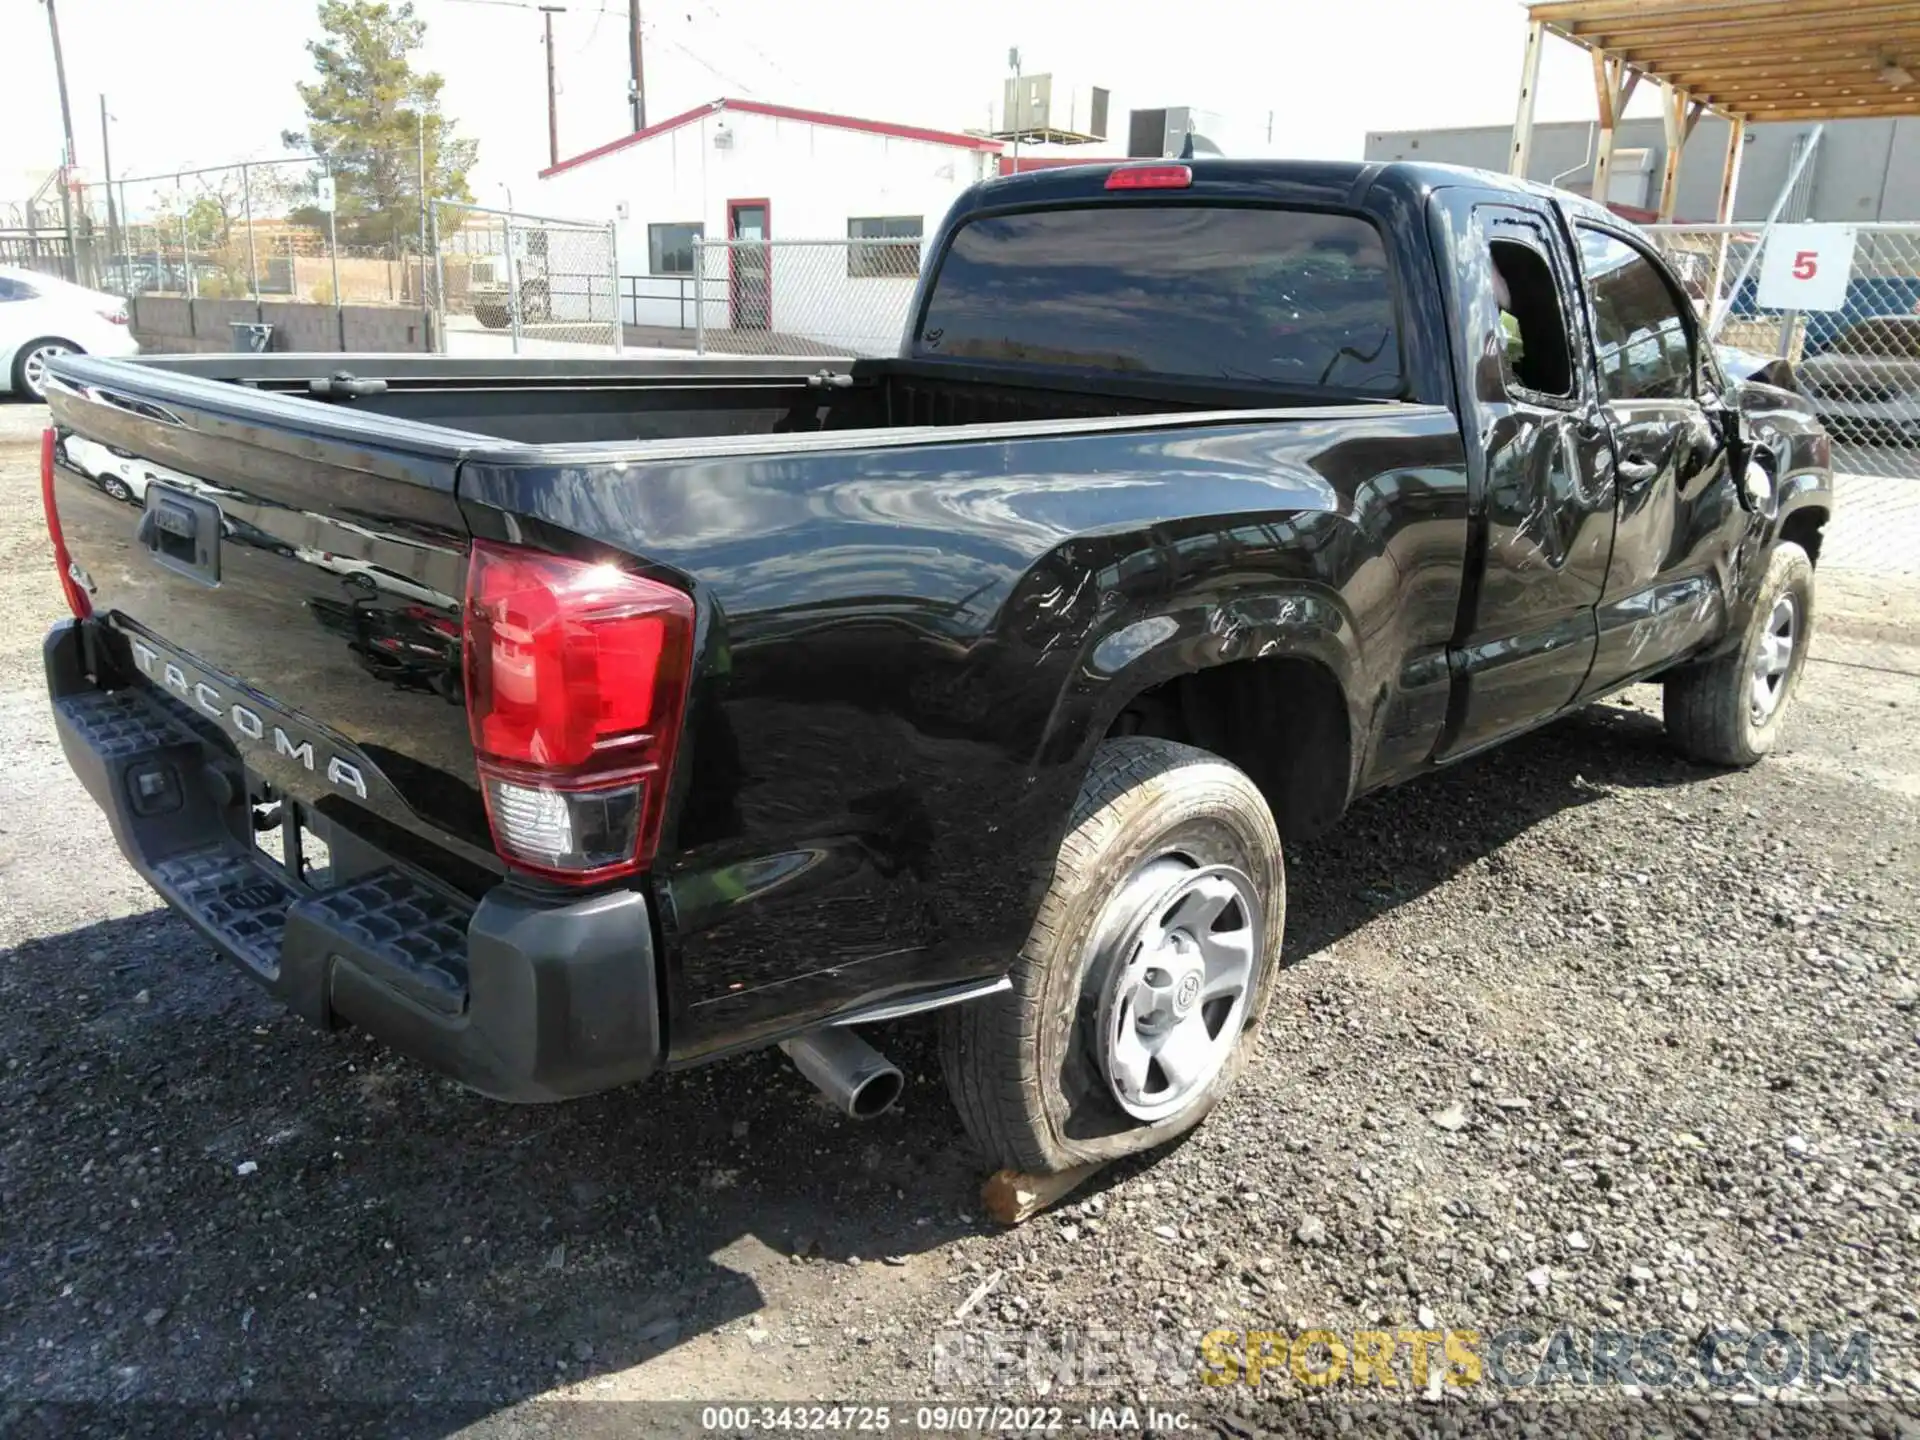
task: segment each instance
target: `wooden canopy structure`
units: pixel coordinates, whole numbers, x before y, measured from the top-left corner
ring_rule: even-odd
[[[1541,49],[1550,34],[1590,51],[1600,116],[1592,193],[1604,201],[1608,191],[1615,130],[1629,100],[1643,78],[1661,86],[1666,148],[1658,216],[1672,219],[1682,149],[1700,115],[1713,110],[1731,122],[1717,220],[1730,223],[1747,123],[1762,121],[1823,121],[1849,118],[1920,115],[1920,0],[1548,0],[1528,8],[1529,33],[1509,164],[1510,172],[1524,177],[1529,156]]]

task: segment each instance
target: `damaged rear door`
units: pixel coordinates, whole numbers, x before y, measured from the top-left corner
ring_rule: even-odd
[[[1575,269],[1560,230],[1544,212],[1454,189],[1435,197],[1437,233],[1454,268],[1455,330],[1465,436],[1473,462],[1475,522],[1459,626],[1450,656],[1455,682],[1448,731],[1436,755],[1443,760],[1492,743],[1570,704],[1587,678],[1596,650],[1596,608],[1605,588],[1615,529],[1615,483],[1608,434],[1586,347]]]

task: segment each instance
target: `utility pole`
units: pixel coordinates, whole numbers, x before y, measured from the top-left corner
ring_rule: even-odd
[[[544,39],[546,54],[547,99],[550,158],[550,165],[557,166],[559,162],[559,154],[557,120],[557,96],[556,63],[553,33],[553,17],[555,13],[564,13],[564,6],[540,6],[544,23]]]
[[[630,96],[633,130],[637,132],[646,128],[645,89],[642,38],[641,0],[629,0],[630,60]]]
[[[109,126],[110,117],[108,113],[106,95],[100,94],[100,116],[103,153],[103,178],[106,186],[107,208],[108,244],[110,254],[120,253],[124,249],[123,245],[116,249],[116,235],[120,233],[120,218],[115,200],[110,151]]]
[[[1016,46],[1009,49],[1009,64],[1014,76],[1014,118],[1011,127],[1013,133],[1012,173],[1019,174],[1020,135],[1021,123],[1026,111],[1020,52]]]
[[[75,149],[62,50],[54,0],[43,0],[47,10],[62,117],[64,145],[60,183],[64,228],[68,250],[67,279],[80,281],[73,223],[70,178],[75,159]]]

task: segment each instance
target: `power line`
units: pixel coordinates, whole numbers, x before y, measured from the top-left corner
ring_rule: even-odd
[[[799,83],[783,67],[755,43],[751,37],[728,21],[708,0],[698,0],[702,7],[723,27],[727,28],[735,38],[785,81],[798,89]]]

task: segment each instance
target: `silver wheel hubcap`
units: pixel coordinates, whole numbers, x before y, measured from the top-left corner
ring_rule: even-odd
[[[1263,915],[1250,879],[1231,866],[1196,867],[1172,854],[1144,863],[1110,901],[1095,932],[1098,949],[1088,977],[1100,995],[1096,1058],[1115,1100],[1128,1115],[1151,1124],[1178,1113],[1202,1094],[1218,1074],[1236,1045],[1264,958]]]
[[[22,372],[27,388],[37,396],[43,393],[47,376],[46,367],[49,360],[70,352],[67,347],[59,345],[49,345],[40,347],[28,353],[22,365]]]
[[[1785,693],[1797,638],[1797,605],[1792,595],[1781,595],[1775,602],[1756,649],[1751,670],[1750,708],[1754,724],[1764,724],[1779,707]]]

